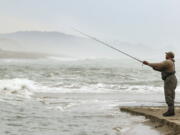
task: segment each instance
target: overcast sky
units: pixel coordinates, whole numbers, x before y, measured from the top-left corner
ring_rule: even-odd
[[[140,43],[152,46],[162,45],[167,46],[176,46],[180,44],[180,0],[0,0],[0,33],[7,33],[16,31],[29,30],[53,31],[57,31],[75,34],[70,27],[72,26],[77,28],[83,31],[98,37],[109,40],[109,39],[116,40],[125,41],[133,43]]]

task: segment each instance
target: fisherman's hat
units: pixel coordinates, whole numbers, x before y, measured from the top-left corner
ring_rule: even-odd
[[[166,54],[172,58],[176,57],[175,56],[174,53],[170,51],[171,52],[166,52]]]

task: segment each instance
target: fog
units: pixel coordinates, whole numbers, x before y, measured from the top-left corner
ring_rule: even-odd
[[[163,106],[162,110],[164,110],[165,105],[163,85],[160,72],[156,72],[149,66],[145,66],[141,61],[146,60],[149,62],[159,62],[165,60],[165,52],[172,50],[175,54],[176,75],[178,80],[180,79],[180,24],[180,0],[0,0],[0,94],[0,128],[0,135],[37,135],[41,134],[46,135],[97,135],[145,135],[155,135],[157,130],[163,128],[167,134],[171,132],[164,127],[151,124],[142,117],[131,116],[118,110],[122,107],[152,106],[151,111],[155,107]],[[89,38],[72,29],[75,28],[108,44],[114,48],[108,47],[98,42],[93,38]],[[165,74],[167,80],[164,82],[175,81],[174,72]],[[174,104],[178,106],[180,102],[178,95]],[[180,90],[178,85],[176,92],[179,96]],[[170,75],[173,80],[167,79]],[[167,113],[174,111],[170,109]]]
[[[85,58],[109,58],[122,59],[126,59],[127,57],[113,49],[109,48],[98,42],[91,39],[86,38],[88,37],[77,36],[60,32],[52,32],[32,31],[20,31],[18,32],[6,34],[0,34],[0,48],[3,50],[19,52],[33,53],[37,53],[46,54],[52,56],[64,57]],[[174,52],[178,53],[179,46],[169,46],[161,47],[163,46],[153,47],[154,46],[149,47],[149,46],[142,44],[137,44],[131,43],[127,41],[125,42],[117,40],[104,40],[102,39],[102,40],[119,49],[122,51],[124,51],[129,54],[141,59],[160,59],[164,58],[164,52],[167,51],[176,51]],[[97,38],[101,40],[101,38],[97,36]]]
[[[0,46],[1,50],[30,53],[38,53],[63,57],[94,58],[117,58],[126,59],[127,57],[90,39],[87,38],[74,31],[71,27],[74,26],[82,31],[98,38],[121,50],[141,59],[160,59],[164,58],[164,52],[169,51],[175,52],[176,58],[180,58],[179,48],[180,41],[179,37],[180,33],[179,19],[180,9],[179,11],[180,2],[176,0],[171,1],[167,0],[162,0],[158,1],[154,0],[149,1],[141,0],[132,1],[130,0],[125,1],[121,0],[111,0],[113,1],[103,0],[98,1],[96,0],[78,0],[74,1],[68,0],[55,0],[51,1],[45,0],[38,0],[24,1],[16,0],[12,1],[6,0],[8,1],[0,1],[0,27],[1,31],[0,38]]]

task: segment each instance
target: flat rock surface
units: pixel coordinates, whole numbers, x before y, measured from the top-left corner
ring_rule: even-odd
[[[164,126],[167,126],[173,129],[177,134],[180,133],[180,107],[176,107],[175,111],[176,115],[175,116],[167,117],[163,117],[162,114],[167,111],[167,108],[165,107],[123,107],[119,109],[123,112],[127,112],[130,113],[134,115],[139,115],[144,116],[148,119],[149,119],[153,122],[157,122]]]

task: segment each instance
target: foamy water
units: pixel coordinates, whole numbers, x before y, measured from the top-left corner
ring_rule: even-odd
[[[30,135],[38,135],[42,134],[49,135],[153,135],[159,135],[160,133],[143,124],[145,120],[144,117],[136,117],[119,111],[119,106],[146,106],[151,105],[155,106],[160,105],[165,105],[162,84],[159,72],[155,72],[146,67],[143,67],[137,63],[130,63],[117,60],[67,60],[69,61],[52,59],[48,60],[1,60],[0,67],[1,72],[0,73],[1,78],[0,81],[0,113],[1,127],[0,134],[3,135],[17,135],[21,134]],[[179,97],[177,97],[175,101],[179,102]],[[178,86],[177,93],[180,92]]]

